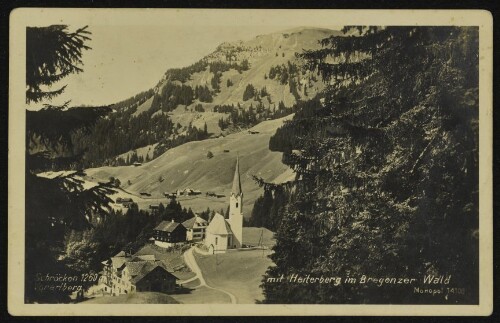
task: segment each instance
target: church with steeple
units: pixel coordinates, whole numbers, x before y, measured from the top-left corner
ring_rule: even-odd
[[[242,248],[243,222],[243,216],[242,209],[243,195],[240,178],[239,169],[239,158],[237,158],[235,171],[233,179],[232,188],[229,203],[229,218],[225,219],[223,215],[216,213],[212,219],[206,230],[205,243],[210,253],[223,253],[230,249]]]

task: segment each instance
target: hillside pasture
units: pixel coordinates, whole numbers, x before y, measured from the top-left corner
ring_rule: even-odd
[[[182,145],[169,150],[154,160],[137,167],[132,166],[106,167],[95,168],[86,170],[88,180],[97,181],[108,181],[111,176],[119,179],[123,183],[127,183],[130,179],[131,185],[126,188],[135,198],[141,208],[146,208],[151,204],[159,202],[168,203],[167,199],[163,197],[163,192],[173,192],[178,189],[190,188],[200,190],[203,194],[195,197],[183,197],[179,199],[183,207],[190,207],[196,212],[204,211],[209,207],[218,211],[227,208],[234,173],[236,158],[240,156],[240,170],[243,193],[243,213],[245,217],[249,217],[253,208],[254,201],[264,192],[253,179],[252,174],[260,177],[269,182],[286,181],[292,179],[294,175],[288,167],[282,163],[282,153],[269,151],[269,139],[284,122],[291,119],[293,114],[280,119],[265,121],[251,128],[257,134],[250,134],[246,130],[223,137],[191,142]],[[205,193],[210,191],[225,195],[224,198],[207,197]],[[151,194],[151,198],[139,198],[139,192],[147,192]],[[213,152],[214,158],[206,158],[209,151]]]
[[[266,247],[270,248],[275,245],[274,233],[266,228],[252,227],[243,227],[243,244],[253,246],[258,246],[260,244]],[[260,240],[262,235],[262,242]]]

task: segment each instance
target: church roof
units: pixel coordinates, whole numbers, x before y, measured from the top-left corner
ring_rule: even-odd
[[[238,195],[242,194],[241,184],[239,170],[239,158],[237,158],[235,172],[233,180],[232,191],[230,192],[236,194],[234,195]]]
[[[207,228],[207,232],[213,234],[226,235],[233,234],[230,225],[224,217],[224,216],[218,213],[216,213]]]

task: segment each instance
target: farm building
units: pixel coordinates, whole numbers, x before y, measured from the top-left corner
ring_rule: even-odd
[[[116,199],[116,203],[125,205],[126,204],[134,202],[132,198],[125,198],[119,197]]]
[[[171,198],[176,198],[177,194],[176,192],[171,193],[167,192],[165,192],[162,194],[166,197]]]
[[[184,243],[186,240],[186,229],[183,225],[173,221],[162,221],[158,226],[154,228],[154,232],[153,236],[155,239],[155,244],[161,247],[166,248],[174,246],[174,245]]]
[[[114,296],[124,294],[136,292],[149,291],[161,292],[166,293],[174,291],[176,286],[177,277],[168,271],[162,261],[156,260],[154,255],[149,255],[131,256],[122,251],[115,256],[108,260],[103,262],[104,267],[101,281],[103,286],[102,291]]]
[[[171,273],[166,270],[163,266],[157,265],[152,265],[142,270],[140,274],[135,277],[131,279],[132,284],[135,285],[136,291],[141,292],[148,291],[161,292],[166,293],[174,291],[176,286],[176,282],[177,278]]]

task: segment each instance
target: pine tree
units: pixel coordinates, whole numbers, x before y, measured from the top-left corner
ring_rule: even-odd
[[[252,84],[248,84],[245,89],[245,90],[243,94],[243,100],[246,101],[253,98],[255,95],[255,89],[253,85]]]
[[[56,90],[50,91],[41,90],[43,86],[49,87],[69,75],[75,73],[79,73],[84,70],[79,66],[83,65],[82,58],[83,50],[87,50],[92,49],[84,43],[90,39],[88,35],[92,34],[87,30],[87,26],[78,29],[74,32],[68,32],[68,25],[53,25],[46,27],[26,27],[26,34],[26,103],[35,102],[39,102],[44,99],[51,99],[63,93],[66,87],[66,85]]]
[[[246,59],[244,59],[241,63],[241,69],[244,71],[249,70],[250,66],[249,61]]]
[[[271,211],[280,221],[275,235],[277,243],[272,258],[276,266],[269,268],[263,280],[266,303],[385,303],[389,302],[412,303],[453,303],[452,299],[415,296],[393,286],[378,287],[309,285],[268,283],[266,278],[289,273],[325,275],[371,275],[375,277],[422,277],[427,274],[449,272],[472,292],[461,300],[466,303],[477,303],[478,241],[474,233],[478,228],[478,175],[477,152],[478,82],[478,29],[471,27],[356,27],[360,32],[360,37],[332,37],[322,40],[323,49],[307,51],[301,54],[311,72],[318,72],[324,81],[333,84],[324,92],[324,104],[311,110],[298,110],[290,124],[291,146],[284,154],[283,161],[296,171],[298,180],[294,184],[294,192],[283,209]],[[341,61],[335,64],[327,63],[330,58]]]

